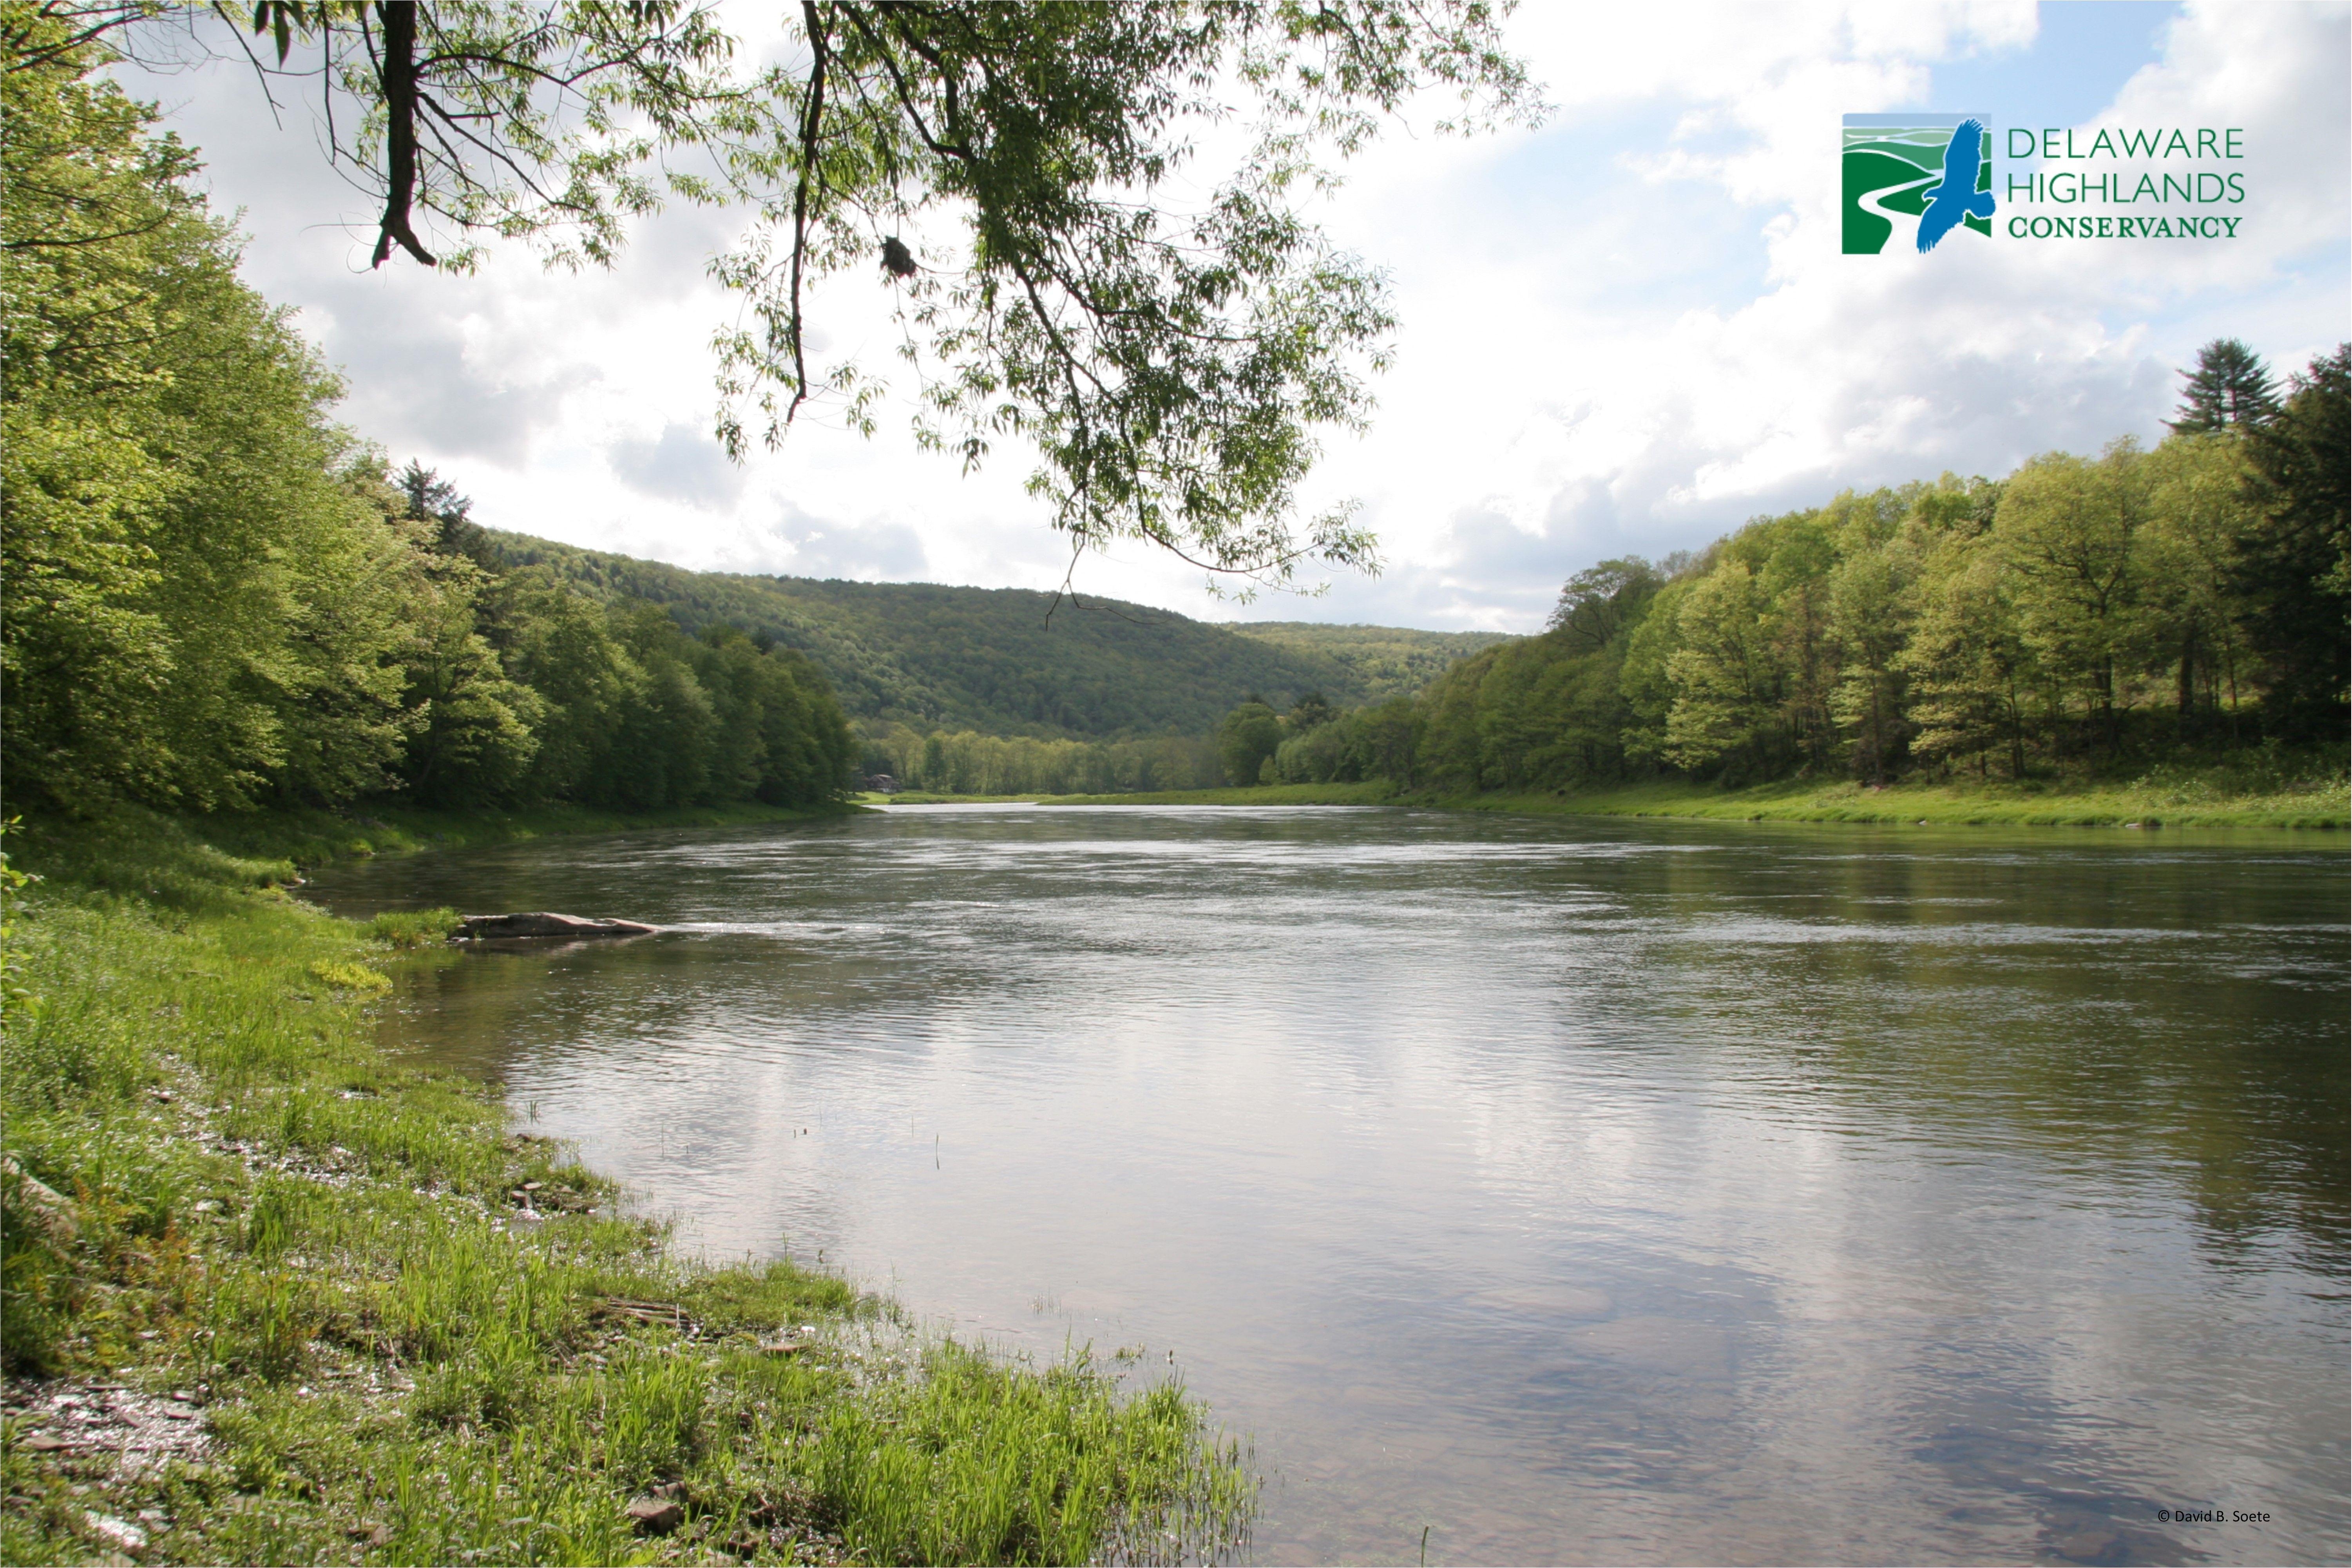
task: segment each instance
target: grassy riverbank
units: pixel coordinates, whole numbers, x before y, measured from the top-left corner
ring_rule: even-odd
[[[1785,782],[1733,790],[1685,782],[1654,782],[1608,791],[1570,794],[1496,792],[1466,795],[1397,790],[1382,783],[1276,785],[1152,795],[1039,797],[1043,804],[1387,805],[1517,813],[1769,821],[1959,825],[2339,828],[2352,826],[2352,796],[2343,778],[2242,777],[2219,771],[2158,772],[2131,781],[2028,781],[2025,784],[1901,784],[1877,791],[1853,783]]]
[[[1393,805],[1409,803],[1409,797],[1384,781],[1320,784],[1281,784],[1197,790],[1112,795],[1024,797],[1039,804],[1073,805]]]
[[[1142,1537],[1177,1528],[1200,1547],[1242,1528],[1251,1482],[1177,1389],[1121,1393],[1114,1366],[1016,1367],[914,1332],[889,1303],[787,1265],[714,1268],[680,1258],[559,1146],[509,1133],[502,1107],[479,1086],[400,1068],[377,1047],[368,1009],[408,931],[384,921],[378,934],[302,906],[282,885],[331,839],[346,853],[606,826],[687,824],[565,814],[487,820],[247,821],[203,835],[163,817],[128,817],[100,836],[37,824],[21,840],[46,879],[10,895],[6,984],[5,1344],[9,1364],[0,1557],[6,1561],[309,1562],[1081,1561],[1125,1550],[1163,1555]]]
[[[2325,828],[2347,826],[2347,800],[2344,786],[2241,794],[2142,781],[2134,783],[2034,785],[1898,784],[1877,790],[1848,783],[1832,784],[1785,783],[1730,791],[1687,784],[1655,784],[1580,795],[1491,794],[1434,802],[1457,809],[1737,820],[1988,826],[2035,826]]]

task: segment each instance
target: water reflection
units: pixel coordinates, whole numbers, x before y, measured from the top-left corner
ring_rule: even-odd
[[[814,828],[566,842],[373,865],[320,884],[336,908],[557,909],[671,927],[633,944],[445,956],[412,967],[388,1028],[401,1043],[488,1077],[719,1251],[824,1256],[966,1331],[1051,1354],[1069,1337],[1165,1349],[1232,1427],[1252,1434],[1274,1479],[1258,1548],[1270,1560],[1412,1558],[1428,1524],[1432,1560],[2299,1562],[2346,1556],[2347,877],[2342,855],[2288,840],[1547,822],[1364,810],[908,809]],[[2269,1511],[2270,1525],[2159,1524],[2179,1505]]]

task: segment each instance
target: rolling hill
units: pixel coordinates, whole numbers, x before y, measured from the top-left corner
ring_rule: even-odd
[[[1343,707],[1416,688],[1455,658],[1499,638],[1491,636],[1285,623],[1215,626],[1165,610],[1086,595],[1079,600],[1031,591],[704,573],[492,530],[488,539],[510,564],[541,566],[602,599],[638,598],[664,605],[690,631],[725,621],[804,652],[825,670],[852,717],[998,734],[1092,739],[1205,731],[1252,691],[1283,705],[1311,690]]]

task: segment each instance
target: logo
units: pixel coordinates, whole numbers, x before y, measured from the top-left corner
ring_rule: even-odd
[[[1990,238],[1994,208],[1991,138],[1984,116],[1911,114],[1849,114],[1843,117],[1842,156],[1842,251],[1849,255],[1877,255],[1890,247],[1927,253],[1961,226]]]

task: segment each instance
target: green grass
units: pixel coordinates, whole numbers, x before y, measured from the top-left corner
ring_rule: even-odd
[[[1456,808],[1542,813],[1744,820],[1953,825],[2309,828],[2344,827],[2352,817],[2343,784],[2235,794],[2198,780],[2116,782],[2055,783],[2046,785],[1902,784],[1877,790],[1851,783],[1788,782],[1732,791],[1686,783],[1656,783],[1599,793],[1573,795],[1486,795],[1442,802]]]
[[[1400,798],[1398,791],[1384,780],[1359,783],[1281,784],[1183,791],[1095,795],[1031,796],[1040,804],[1080,805],[1364,805],[1395,804]]]
[[[66,828],[35,829],[49,868],[110,864],[122,880],[168,876],[176,898],[56,877],[12,893],[6,931],[0,1345],[34,1413],[5,1426],[0,1562],[86,1561],[110,1553],[98,1520],[137,1521],[147,1562],[451,1563],[1080,1561],[1124,1551],[1166,1556],[1171,1528],[1197,1553],[1238,1541],[1255,1501],[1250,1473],[1177,1387],[1127,1388],[1118,1364],[1016,1365],[914,1332],[890,1303],[788,1264],[715,1268],[674,1256],[657,1228],[616,1209],[612,1186],[552,1143],[510,1133],[496,1095],[478,1084],[400,1068],[380,1048],[369,1005],[404,942],[431,939],[433,916],[371,931],[300,905],[277,873],[294,854],[259,831],[229,851],[163,817],[117,821],[103,847]],[[72,1430],[44,1401],[96,1384],[152,1402],[178,1390],[201,1407],[204,1448],[132,1473],[110,1451],[30,1442]],[[682,1503],[684,1522],[666,1536],[639,1534],[624,1508],[655,1492]]]
[[[1392,786],[1379,781],[1361,784],[1299,784],[1223,788],[1203,790],[1093,795],[957,795],[927,792],[902,792],[894,795],[867,795],[857,797],[861,803],[911,805],[943,804],[1025,804],[1064,805],[1330,805],[1393,804],[1399,797]]]
[[[930,791],[910,790],[887,795],[877,792],[868,792],[854,797],[856,804],[863,805],[955,804],[984,804],[1031,803],[1041,797],[1023,795],[963,795]]]
[[[1683,781],[1655,781],[1603,791],[1458,794],[1401,791],[1384,782],[1262,786],[1158,794],[1032,798],[1049,805],[1385,805],[1547,815],[1643,816],[1727,820],[1959,825],[2339,828],[2352,826],[2352,793],[2343,776],[2247,767],[2158,768],[2130,781],[2064,780],[2008,784],[1903,783],[1878,791],[1852,782],[1788,781],[1738,789]]]
[[[413,912],[385,911],[373,916],[362,929],[366,935],[397,950],[414,950],[444,942],[460,928],[464,919],[457,910],[446,906],[428,910]]]

